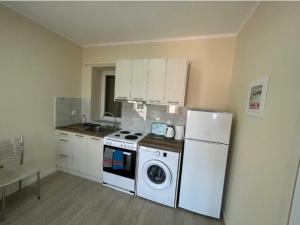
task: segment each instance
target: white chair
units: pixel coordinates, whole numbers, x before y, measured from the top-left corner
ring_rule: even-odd
[[[23,163],[24,159],[24,139],[22,135],[21,137],[13,139],[0,142],[0,186],[2,199],[1,216],[1,221],[5,220],[5,207],[6,189],[9,185],[14,183],[19,182],[19,191],[22,187],[22,179],[24,179],[35,174],[37,179],[37,196],[40,200],[40,171],[31,165]]]

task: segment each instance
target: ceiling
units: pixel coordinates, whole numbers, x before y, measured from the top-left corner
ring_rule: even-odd
[[[196,36],[219,35],[237,33],[256,6],[256,2],[169,2],[115,2],[6,2],[5,5],[38,23],[76,43],[82,46],[98,44],[103,44],[119,42],[131,42],[149,40],[177,38]]]

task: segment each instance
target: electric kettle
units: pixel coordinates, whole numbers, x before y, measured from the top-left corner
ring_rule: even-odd
[[[166,132],[165,137],[170,138],[174,138],[175,134],[175,131],[173,127],[169,126],[166,128]]]

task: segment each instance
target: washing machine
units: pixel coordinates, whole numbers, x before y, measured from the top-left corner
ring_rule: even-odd
[[[138,153],[138,163],[137,184],[136,189],[137,196],[159,203],[172,207],[176,207],[177,201],[177,196],[179,173],[180,164],[180,160],[181,154],[177,152],[173,152],[159,149],[141,146],[140,145]]]

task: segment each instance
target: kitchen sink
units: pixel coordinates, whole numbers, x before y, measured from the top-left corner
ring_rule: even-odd
[[[93,132],[103,134],[110,133],[108,132],[113,132],[114,130],[115,129],[111,126],[105,125],[107,126],[103,125],[93,125],[95,126],[91,126],[85,129],[85,131]]]

